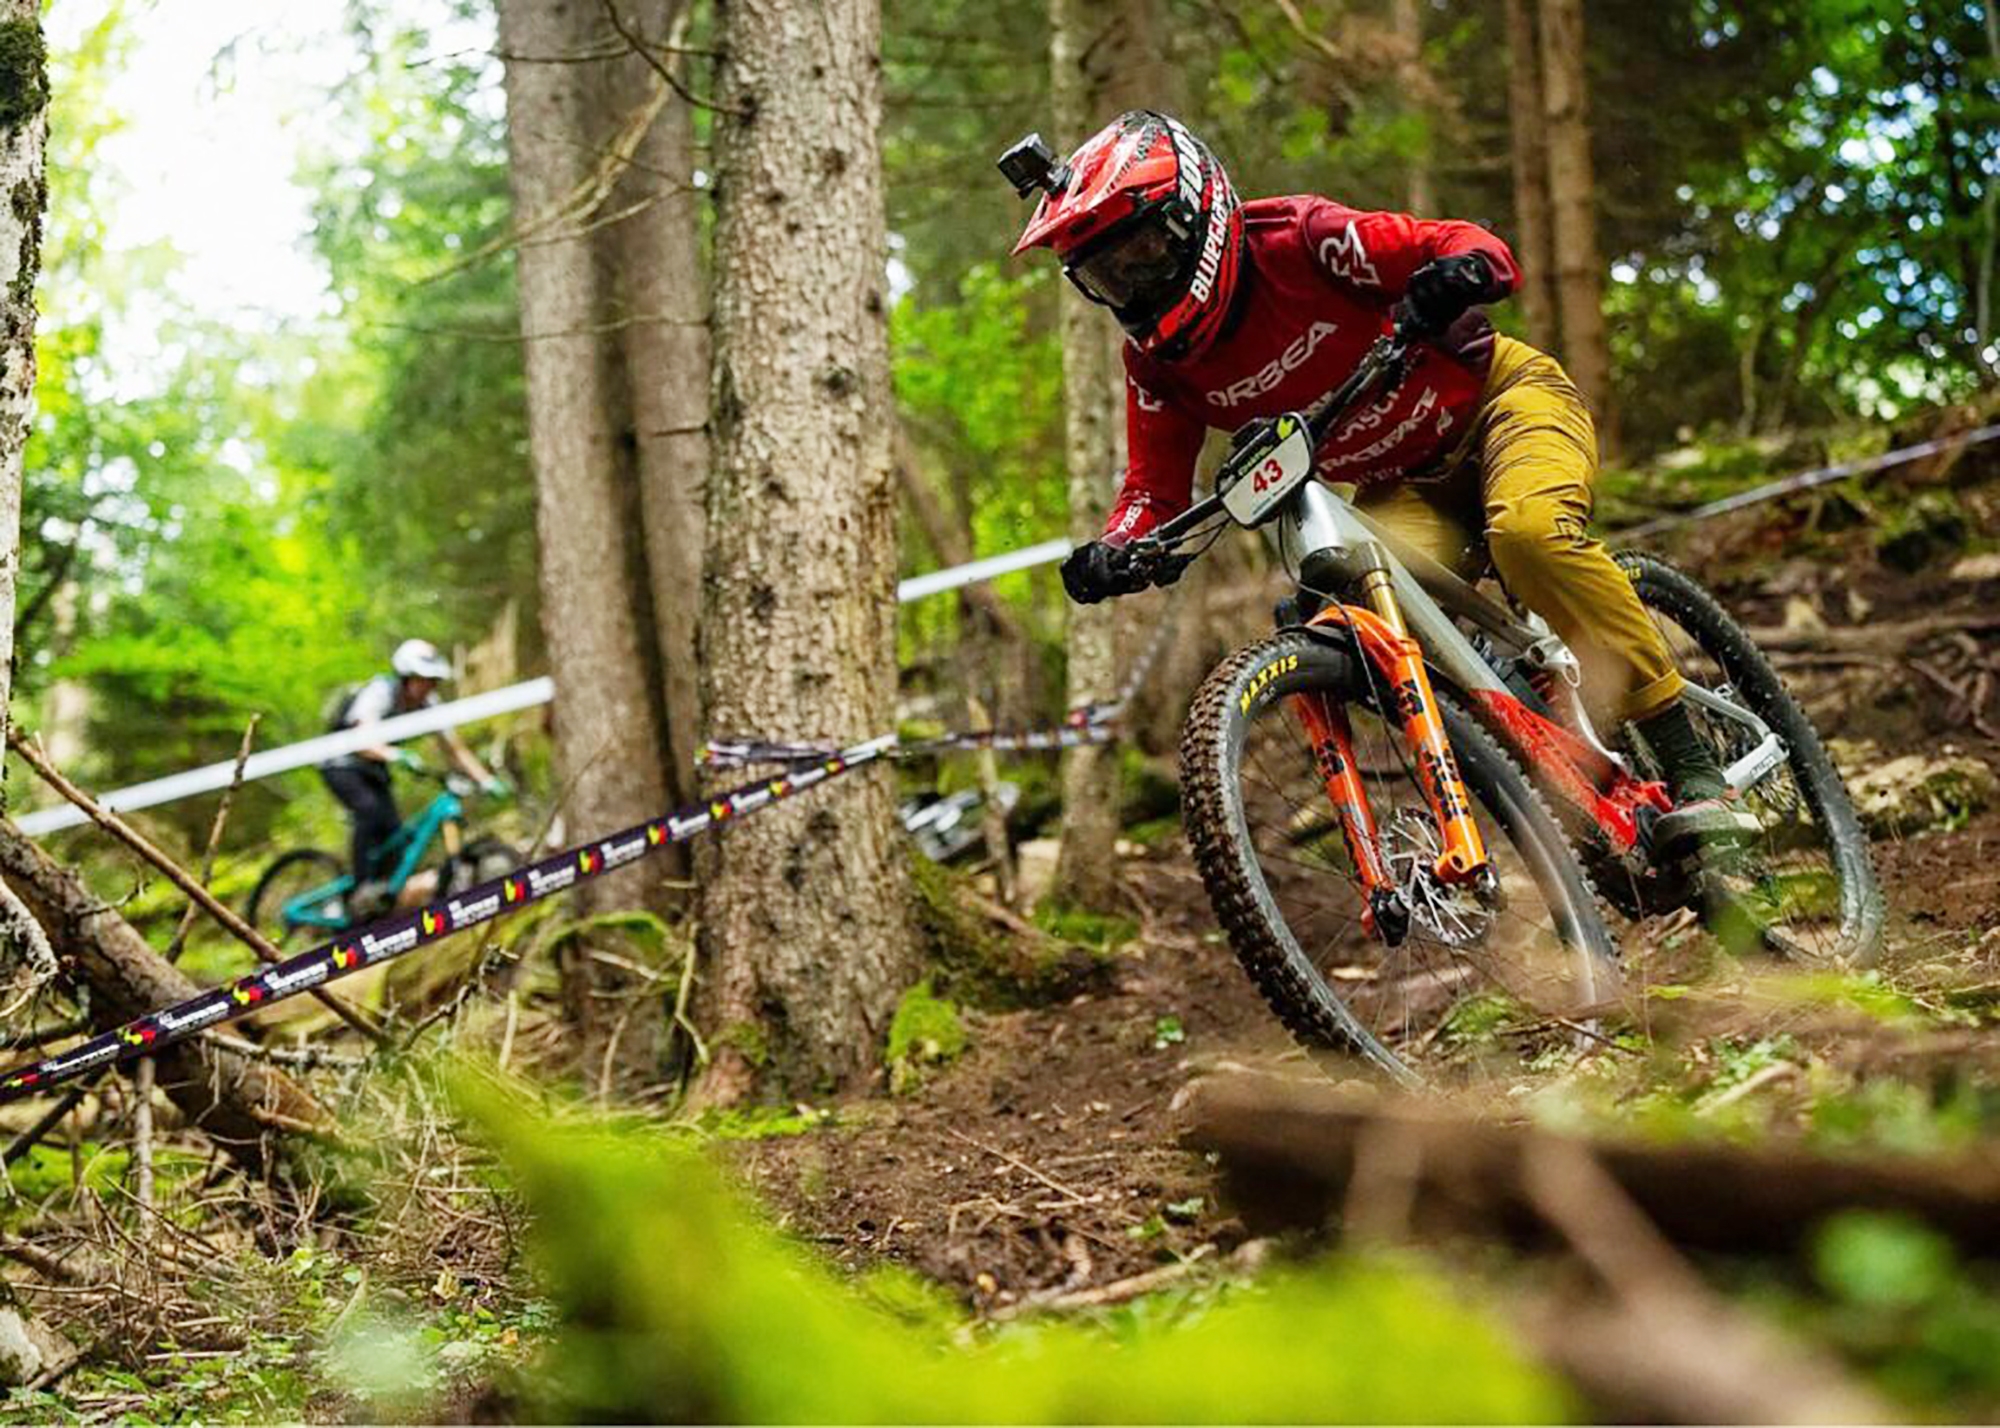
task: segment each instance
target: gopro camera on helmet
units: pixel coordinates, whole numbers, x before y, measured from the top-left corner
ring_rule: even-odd
[[[1038,188],[1048,193],[1057,193],[1068,179],[1067,168],[1056,161],[1056,157],[1037,131],[1029,135],[1006,150],[997,161],[997,166],[1015,188],[1019,197],[1026,199]]]

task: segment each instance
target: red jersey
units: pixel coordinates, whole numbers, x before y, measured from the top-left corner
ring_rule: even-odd
[[[1345,380],[1374,340],[1391,329],[1391,311],[1415,270],[1439,256],[1478,252],[1510,291],[1520,274],[1503,241],[1470,222],[1421,220],[1401,213],[1357,211],[1320,197],[1297,196],[1254,200],[1243,205],[1248,261],[1231,324],[1203,352],[1177,363],[1160,362],[1125,344],[1129,466],[1105,532],[1119,544],[1143,534],[1189,506],[1196,463],[1207,427],[1233,430],[1251,419],[1304,409]],[[1436,342],[1424,345],[1401,386],[1336,427],[1319,449],[1317,464],[1322,479],[1367,485],[1395,481],[1440,462],[1461,440],[1479,403],[1492,353],[1493,332],[1482,314],[1464,317]]]

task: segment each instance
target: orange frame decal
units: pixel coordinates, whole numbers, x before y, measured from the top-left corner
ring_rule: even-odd
[[[1468,882],[1488,866],[1482,837],[1471,814],[1470,801],[1440,716],[1419,645],[1366,608],[1334,604],[1313,615],[1310,625],[1343,625],[1354,633],[1365,657],[1374,665],[1392,692],[1407,747],[1416,766],[1421,787],[1438,828],[1443,850],[1433,868],[1441,884]],[[1367,810],[1365,792],[1356,773],[1353,784]],[[1373,814],[1367,812],[1368,826],[1373,829]]]

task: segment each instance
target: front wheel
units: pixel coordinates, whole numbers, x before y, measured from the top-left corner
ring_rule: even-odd
[[[278,856],[257,881],[246,908],[246,920],[278,947],[288,950],[331,935],[346,924],[346,893],[351,885],[345,877],[345,864],[332,854],[316,849],[295,849]],[[307,894],[318,894],[309,905],[297,908],[304,916],[288,915],[286,908]]]
[[[1564,1059],[1599,1034],[1590,1023],[1619,993],[1615,950],[1591,886],[1560,826],[1517,766],[1459,705],[1439,690],[1437,700],[1500,890],[1497,903],[1482,902],[1465,886],[1436,880],[1437,831],[1396,724],[1379,717],[1379,677],[1348,649],[1301,631],[1288,631],[1236,653],[1209,675],[1194,699],[1180,750],[1184,817],[1194,857],[1216,914],[1240,963],[1285,1025],[1302,1043],[1359,1054],[1402,1082],[1496,1080]],[[1316,696],[1344,706],[1385,856],[1412,914],[1407,934],[1399,946],[1387,946],[1362,923],[1367,900],[1290,696]]]
[[[1763,653],[1703,586],[1675,567],[1653,556],[1624,551],[1616,556],[1667,645],[1677,667],[1688,680],[1750,709],[1785,744],[1786,759],[1745,792],[1741,805],[1758,819],[1761,834],[1747,846],[1705,860],[1703,902],[1718,932],[1739,931],[1778,953],[1807,961],[1867,965],[1878,956],[1885,911],[1867,839],[1845,786],[1815,728]],[[1748,752],[1756,742],[1742,726],[1690,702],[1690,712],[1724,764]]]

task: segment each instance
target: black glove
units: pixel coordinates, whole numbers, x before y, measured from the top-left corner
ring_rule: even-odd
[[[1507,287],[1496,278],[1486,258],[1476,252],[1435,259],[1412,274],[1406,286],[1406,299],[1419,324],[1430,333],[1442,332],[1471,307],[1506,296]]]
[[[1074,549],[1060,567],[1064,588],[1071,599],[1078,604],[1094,604],[1111,597],[1134,593],[1146,588],[1147,581],[1133,570],[1126,548],[1094,540]]]

